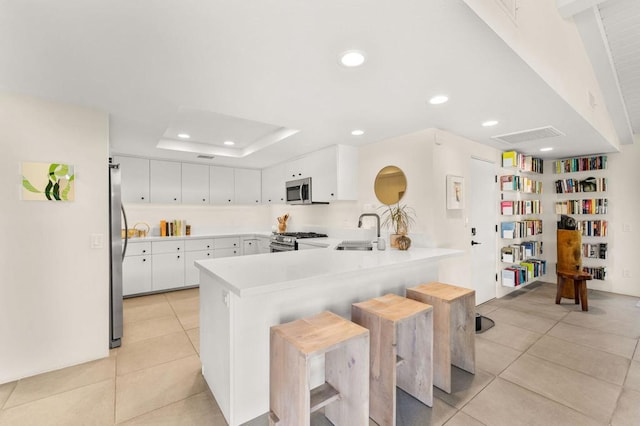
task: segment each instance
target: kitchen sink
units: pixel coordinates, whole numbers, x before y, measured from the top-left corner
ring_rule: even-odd
[[[373,251],[373,246],[371,241],[367,240],[346,240],[341,242],[336,246],[335,250],[346,250]]]

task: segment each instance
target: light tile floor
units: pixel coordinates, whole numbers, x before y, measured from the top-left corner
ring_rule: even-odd
[[[496,326],[476,336],[477,371],[475,376],[455,368],[452,393],[447,394],[435,388],[433,408],[425,406],[403,392],[398,390],[398,425],[640,425],[640,309],[637,298],[589,290],[590,312],[583,312],[572,301],[563,299],[563,305],[554,305],[555,285],[536,283],[502,298],[481,305],[476,310],[495,321]],[[199,344],[198,289],[187,290],[124,300],[125,335],[122,347],[111,352],[108,358],[0,385],[0,425],[224,425],[224,418],[200,373]],[[249,422],[253,426],[267,425],[266,415]],[[322,415],[315,415],[312,424],[329,424]]]

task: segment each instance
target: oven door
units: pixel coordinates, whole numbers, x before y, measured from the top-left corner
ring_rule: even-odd
[[[288,181],[286,184],[286,202],[289,204],[312,204],[311,189],[311,177],[292,181]]]
[[[294,242],[293,246],[292,244],[283,243],[275,241],[270,242],[270,252],[273,253],[279,252],[292,251],[296,250],[296,246]]]

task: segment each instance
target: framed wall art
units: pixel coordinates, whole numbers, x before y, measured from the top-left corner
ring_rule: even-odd
[[[446,200],[447,209],[452,210],[458,210],[464,208],[464,178],[459,176],[447,175],[446,178]]]

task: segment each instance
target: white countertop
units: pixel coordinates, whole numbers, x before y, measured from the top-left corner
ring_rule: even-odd
[[[133,237],[128,239],[128,243],[134,243],[160,241],[175,240],[198,239],[214,238],[237,237],[257,236],[264,237],[270,237],[272,233],[264,231],[257,231],[253,232],[249,231],[244,231],[240,232],[234,231],[236,232],[217,232],[208,234],[204,234],[173,236],[167,236],[163,237],[159,236]]]
[[[413,247],[406,251],[388,248],[383,251],[339,251],[333,249],[337,241],[326,239],[309,239],[305,241],[324,245],[330,243],[330,248],[273,253],[269,253],[247,256],[202,260],[194,263],[204,273],[220,279],[223,286],[240,297],[267,293],[306,284],[333,276],[380,268],[399,266],[412,262],[437,261],[444,258],[462,254],[460,250],[436,248],[421,248]]]

